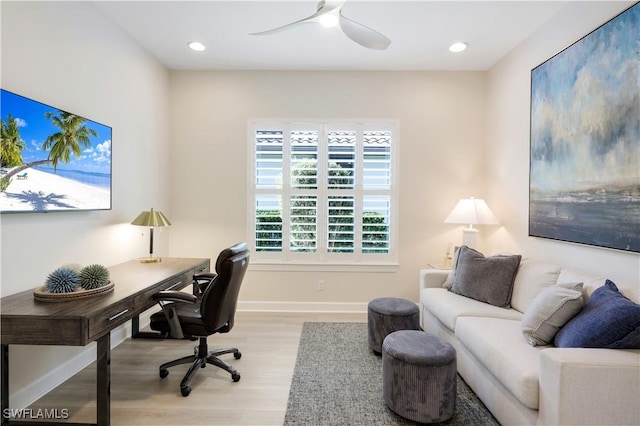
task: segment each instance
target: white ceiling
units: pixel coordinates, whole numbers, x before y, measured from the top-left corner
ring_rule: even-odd
[[[382,51],[367,49],[351,41],[337,28],[327,29],[313,23],[301,24],[280,33],[257,37],[248,34],[274,28],[308,16],[316,11],[318,2],[305,0],[277,1],[237,1],[100,1],[95,3],[100,10],[168,68],[186,70],[486,70],[556,14],[569,1],[376,1],[348,0],[341,10],[345,16],[381,32],[393,41],[388,49]],[[466,41],[470,47],[464,53],[455,54],[448,52],[448,46],[455,41]],[[204,52],[193,52],[187,48],[187,41],[198,40],[208,47]]]

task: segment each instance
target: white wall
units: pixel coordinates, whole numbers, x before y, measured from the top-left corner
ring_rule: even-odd
[[[34,214],[10,214],[1,216],[1,295],[30,290],[42,284],[48,273],[64,263],[75,262],[82,264],[99,263],[108,266],[145,255],[148,251],[148,235],[141,237],[141,230],[128,224],[140,212],[153,206],[162,210],[171,218],[167,187],[170,177],[168,150],[168,70],[135,45],[88,3],[80,2],[1,2],[2,27],[1,80],[2,88],[112,126],[113,178],[113,207],[111,211]],[[13,409],[31,397],[24,387],[55,373],[56,368],[72,357],[82,355],[87,349],[45,346],[37,347],[11,346],[10,351],[10,384]],[[157,253],[167,253],[168,233],[160,234],[156,241]]]
[[[572,2],[543,27],[492,68],[488,73],[487,88],[487,148],[485,152],[488,198],[496,213],[502,216],[505,227],[492,235],[490,245],[506,247],[511,251],[523,253],[528,256],[558,261],[604,275],[627,286],[640,288],[640,255],[537,238],[528,237],[529,134],[530,88],[530,74],[532,69],[630,6],[634,2]]]
[[[399,269],[392,273],[280,272],[250,270],[241,290],[241,301],[338,302],[365,305],[372,297],[397,296],[417,301],[418,271],[429,262],[442,264],[449,240],[457,244],[461,238],[461,227],[442,224],[443,220],[461,197],[482,195],[482,160],[485,92],[484,73],[472,72],[199,72],[173,71],[171,75],[171,156],[175,171],[171,184],[172,216],[171,253],[215,257],[222,247],[248,238],[247,213],[248,120],[254,118],[357,118],[366,119],[385,118],[398,119],[400,128],[399,163]],[[326,291],[316,291],[317,279],[326,280]]]

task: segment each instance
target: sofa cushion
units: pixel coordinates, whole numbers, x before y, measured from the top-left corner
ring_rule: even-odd
[[[555,336],[562,326],[563,326],[581,310],[584,304],[582,292],[582,283],[565,283],[551,286],[546,288],[539,293],[524,313],[521,325],[523,334],[528,343],[534,346],[551,344]]]
[[[502,255],[487,257],[475,250],[463,245],[459,248],[457,262],[452,266],[455,270],[451,291],[458,294],[502,308],[509,308],[515,276],[521,259],[521,255],[506,256]]]
[[[511,307],[523,313],[524,313],[529,305],[542,290],[557,283],[560,272],[560,266],[556,264],[542,261],[527,259],[522,259],[515,278],[514,283],[511,301]]]
[[[459,317],[456,326],[456,336],[461,344],[504,386],[521,402],[526,406],[532,409],[539,409],[539,356],[541,349],[527,344],[522,337],[520,321],[491,318],[467,317]]]
[[[464,316],[492,317],[519,320],[522,318],[522,314],[516,310],[500,308],[486,303],[477,301],[473,299],[462,297],[443,288],[426,288],[421,291],[420,298],[421,305],[426,309],[446,327],[452,332],[455,330],[457,318]]]
[[[597,288],[601,287],[605,283],[606,279],[605,277],[589,272],[571,268],[562,268],[558,277],[558,282],[583,282],[583,293],[588,296]]]
[[[640,349],[640,305],[636,304],[622,295],[615,284],[611,280],[606,280],[605,284],[593,292],[583,310],[564,326],[557,334],[555,340],[556,347],[565,347],[606,348],[615,349]]]

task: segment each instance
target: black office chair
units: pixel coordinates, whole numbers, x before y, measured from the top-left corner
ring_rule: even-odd
[[[215,273],[207,273],[195,274],[194,279],[200,288],[204,289],[200,295],[189,294],[181,291],[161,291],[152,296],[161,306],[163,311],[155,313],[151,316],[150,327],[168,337],[187,339],[199,338],[199,344],[194,350],[195,354],[162,364],[159,368],[160,378],[168,376],[168,368],[176,365],[193,363],[180,383],[181,394],[186,397],[191,391],[189,383],[199,368],[203,368],[209,363],[230,372],[234,382],[240,381],[240,375],[232,365],[218,358],[222,354],[233,353],[235,359],[240,359],[242,353],[236,348],[222,349],[208,352],[207,336],[217,333],[228,333],[233,327],[239,290],[249,262],[249,251],[246,243],[239,243],[222,251],[218,256],[215,267]]]

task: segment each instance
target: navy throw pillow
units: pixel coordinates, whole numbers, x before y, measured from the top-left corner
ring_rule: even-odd
[[[555,346],[562,347],[605,348],[618,349],[635,349],[640,348],[640,306],[622,295],[615,284],[611,280],[606,280],[605,284],[594,291],[582,310],[559,331],[555,338]]]

